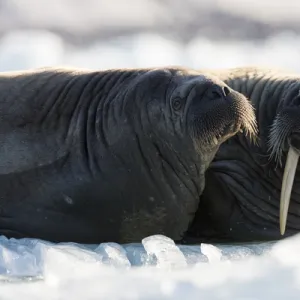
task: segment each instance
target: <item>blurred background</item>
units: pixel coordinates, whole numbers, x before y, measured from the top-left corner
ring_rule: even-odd
[[[0,0],[0,71],[23,69],[45,66],[62,65],[94,68],[146,67],[172,65],[182,65],[194,68],[216,68],[249,65],[263,65],[300,71],[300,0],[145,0]]]

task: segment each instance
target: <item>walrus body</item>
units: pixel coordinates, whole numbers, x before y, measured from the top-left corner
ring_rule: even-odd
[[[176,240],[180,240],[191,222],[198,207],[199,199],[204,187],[204,173],[221,144],[243,127],[253,134],[255,130],[255,118],[252,108],[244,97],[213,76],[205,76],[194,71],[176,68],[161,69],[86,71],[59,69],[40,69],[33,71],[1,74],[0,80],[0,233],[9,237],[35,237],[56,242],[69,241],[84,243],[115,242],[139,242],[143,237],[153,234],[165,234]]]
[[[260,68],[237,68],[228,70],[214,71],[210,72],[217,76],[232,88],[246,96],[252,103],[255,109],[259,132],[258,137],[258,143],[254,144],[247,141],[242,134],[237,134],[222,144],[206,174],[206,186],[201,198],[198,212],[187,236],[187,240],[194,242],[198,240],[208,240],[232,242],[240,242],[274,240],[293,235],[300,231],[300,170],[298,166],[291,196],[291,201],[286,230],[284,235],[285,220],[281,220],[279,227],[280,211],[283,216],[284,212],[280,207],[280,201],[282,190],[282,184],[288,151],[292,148],[293,152],[300,153],[300,76],[277,71]],[[286,176],[290,176],[288,169]]]

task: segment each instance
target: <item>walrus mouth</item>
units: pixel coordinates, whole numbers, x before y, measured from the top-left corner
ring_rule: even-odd
[[[286,162],[285,164],[281,189],[279,216],[280,235],[284,235],[285,233],[288,213],[292,189],[299,159],[300,152],[298,151],[300,144],[299,136],[297,123],[297,117],[295,114],[295,109],[291,110],[287,110],[282,112],[277,115],[271,127],[268,145],[269,143],[269,150],[271,151],[270,158],[274,157],[276,162],[282,166],[282,155],[284,150],[288,149]]]

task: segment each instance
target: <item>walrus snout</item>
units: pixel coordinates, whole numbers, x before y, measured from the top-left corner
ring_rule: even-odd
[[[190,115],[190,125],[193,138],[196,141],[197,149],[205,149],[219,146],[222,143],[239,132],[239,131],[243,131],[250,139],[255,141],[257,133],[257,125],[253,106],[249,102],[243,95],[231,89],[225,84],[221,82],[210,84],[206,89],[199,100],[198,95],[194,95],[194,101],[191,101],[191,107],[189,111]]]

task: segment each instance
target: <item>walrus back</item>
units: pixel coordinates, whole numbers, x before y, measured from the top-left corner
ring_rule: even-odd
[[[96,126],[92,123],[98,121],[102,122],[100,109],[107,114],[110,104],[120,90],[111,88],[115,85],[118,86],[118,82],[129,80],[136,74],[132,71],[90,71],[62,68],[44,68],[35,70],[16,72],[0,73],[0,141],[2,135],[2,146],[0,150],[1,161],[0,168],[0,174],[6,174],[12,172],[17,172],[43,165],[48,164],[61,157],[71,150],[75,143],[81,143],[82,138],[87,139],[86,134]],[[102,128],[110,124],[102,123]]]

